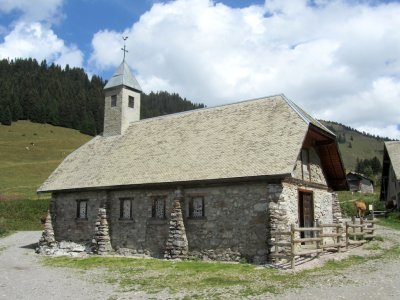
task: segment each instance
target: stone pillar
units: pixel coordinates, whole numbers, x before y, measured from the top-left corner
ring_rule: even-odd
[[[333,222],[338,224],[342,224],[342,215],[339,201],[337,193],[332,193],[332,208]]]
[[[285,203],[285,197],[286,196],[282,195],[283,189],[282,184],[268,184],[267,187],[268,198],[267,217],[267,230],[266,235],[268,254],[272,252],[272,244],[275,240],[275,236],[272,234],[276,231],[288,231],[290,225],[287,218],[287,211]],[[278,248],[281,250],[281,247]]]
[[[38,243],[39,248],[44,247],[48,247],[52,248],[56,246],[57,244],[55,240],[50,211],[48,211],[47,214],[44,225],[44,231],[43,229],[42,235]]]
[[[113,250],[112,249],[112,248],[110,240],[106,209],[105,207],[100,207],[98,213],[95,229],[95,235],[93,241],[93,252],[98,254],[99,255],[104,255]]]
[[[181,202],[183,199],[182,191],[178,188],[175,193],[175,197],[169,225],[169,232],[167,241],[165,247],[164,258],[169,259],[180,259],[187,258],[188,254],[188,243],[184,224],[182,215],[182,211]]]

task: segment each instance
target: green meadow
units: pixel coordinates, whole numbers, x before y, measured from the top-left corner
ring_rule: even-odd
[[[9,126],[0,125],[0,235],[17,230],[41,230],[40,217],[48,210],[49,194],[37,195],[36,190],[66,156],[91,138],[75,130],[44,124],[33,123],[28,121],[18,121]]]
[[[80,133],[80,131],[44,124],[33,123],[29,121],[18,121],[9,126],[0,125],[0,200],[29,199],[37,199],[36,190],[67,155],[91,138],[91,137]]]

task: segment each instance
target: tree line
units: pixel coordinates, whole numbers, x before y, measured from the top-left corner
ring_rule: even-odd
[[[338,126],[342,126],[344,128],[348,131],[357,133],[368,137],[374,138],[377,140],[388,141],[392,141],[394,140],[388,137],[382,137],[378,135],[371,134],[364,131],[359,131],[356,129],[351,127],[334,121],[331,121],[319,120],[326,124],[326,127],[331,131],[336,134],[337,134],[339,143],[346,143],[346,137],[344,131],[343,134],[342,134],[335,129],[332,125],[333,124]]]
[[[107,83],[101,77],[94,75],[90,79],[82,68],[71,68],[67,65],[64,69],[54,63],[48,64],[45,60],[40,63],[34,59],[30,59],[0,60],[0,124],[9,125],[16,120],[28,120],[38,123],[48,123],[53,125],[76,129],[86,134],[95,135],[103,132],[104,100],[103,86]],[[204,107],[204,105],[194,103],[174,93],[162,92],[152,92],[148,95],[142,93],[141,110],[141,118],[146,118]]]
[[[355,171],[358,173],[366,175],[368,178],[372,178],[373,175],[377,175],[381,174],[382,168],[382,164],[381,164],[379,159],[375,156],[373,158],[369,159],[357,159]]]

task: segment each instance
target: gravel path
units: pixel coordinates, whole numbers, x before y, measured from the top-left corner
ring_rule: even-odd
[[[44,267],[39,260],[42,258],[34,253],[34,249],[42,233],[38,231],[24,231],[9,236],[0,240],[0,299],[96,299],[108,299],[115,287],[105,284],[101,284],[90,282],[89,278],[84,278],[85,275],[76,270],[68,269]]]
[[[292,300],[305,299],[309,300],[332,299],[349,299],[354,300],[377,299],[381,300],[392,299],[400,299],[400,261],[396,261],[384,259],[371,260],[364,264],[358,264],[344,270],[338,270],[327,272],[320,272],[322,276],[318,278],[318,272],[312,283],[303,282],[301,288],[289,290],[282,295],[272,296],[267,299],[280,300]],[[382,253],[383,250],[368,250],[368,243],[363,247],[356,247],[340,254],[331,254],[322,256],[320,260],[313,260],[303,266],[296,267],[298,270],[303,269],[308,269],[322,265],[322,262],[331,259],[339,260],[347,257],[351,255],[365,256]],[[400,232],[395,230],[376,225],[378,235],[385,238],[385,242],[381,243],[380,247],[385,248],[391,248],[394,244],[400,245]],[[266,297],[256,297],[256,299],[266,299]]]
[[[41,233],[37,232],[19,232],[0,240],[0,299],[145,299],[157,297],[169,298],[168,292],[150,296],[143,292],[131,292],[125,293],[118,291],[118,287],[105,283],[97,283],[91,279],[94,273],[83,272],[68,268],[55,268],[43,266],[40,261],[41,257],[36,255],[33,250],[39,238]],[[392,261],[380,259],[371,261],[361,265],[356,265],[349,269],[318,273],[311,282],[304,282],[301,288],[288,290],[283,294],[274,296],[269,294],[255,297],[254,299],[276,299],[292,300],[305,299],[309,300],[318,299],[377,299],[381,300],[388,299],[400,299],[400,261]],[[359,247],[339,255],[327,255],[318,260],[312,260],[297,267],[297,270],[310,268],[320,265],[322,261],[331,259],[344,258],[349,255],[365,255],[373,253],[373,250],[366,250]],[[400,232],[380,227],[378,234],[389,238],[400,244]],[[172,296],[180,298],[179,293]],[[387,246],[389,247],[394,244],[389,242]],[[101,274],[101,270],[97,273]]]

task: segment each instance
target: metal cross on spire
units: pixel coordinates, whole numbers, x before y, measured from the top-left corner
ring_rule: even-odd
[[[126,41],[128,38],[128,36],[124,37],[122,37],[124,41],[124,47],[120,49],[124,52],[123,59],[124,62],[125,60],[125,56],[128,51],[127,49],[126,51]]]

